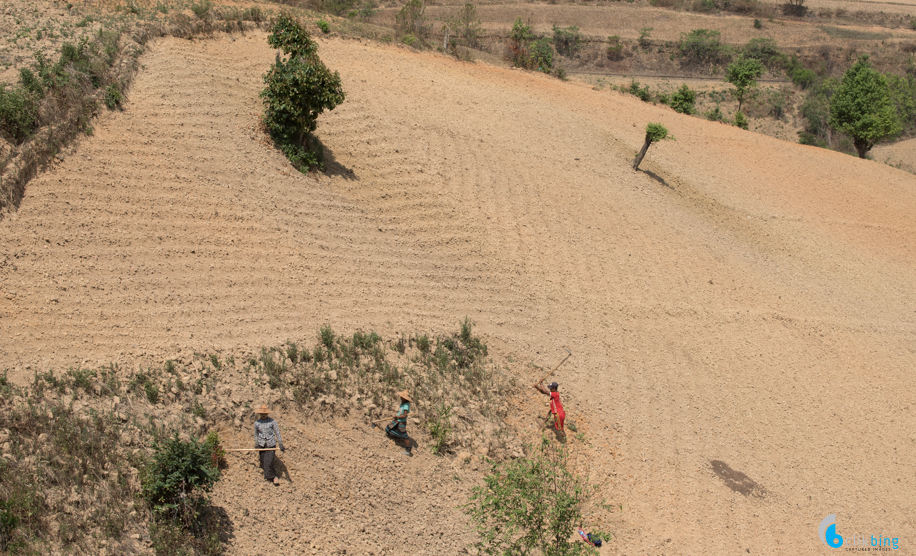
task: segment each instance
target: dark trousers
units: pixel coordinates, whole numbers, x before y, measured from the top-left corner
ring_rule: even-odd
[[[259,451],[260,461],[260,466],[264,471],[264,479],[271,481],[276,477],[274,470],[274,465],[275,451]]]

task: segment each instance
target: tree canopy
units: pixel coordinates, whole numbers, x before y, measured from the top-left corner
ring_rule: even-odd
[[[871,66],[865,54],[851,67],[846,71],[838,89],[830,100],[830,108],[829,125],[836,130],[846,133],[851,137],[860,158],[865,158],[865,154],[880,139],[898,134],[901,129],[886,77]]]
[[[738,111],[740,112],[745,96],[750,89],[754,88],[757,84],[756,80],[762,75],[765,69],[762,63],[757,58],[741,58],[728,66],[725,80],[736,87],[736,93],[739,103]]]

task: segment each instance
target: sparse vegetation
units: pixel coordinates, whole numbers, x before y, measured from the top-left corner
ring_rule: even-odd
[[[550,40],[542,37],[536,37],[531,30],[530,25],[523,23],[520,17],[515,22],[507,45],[509,52],[509,60],[517,67],[548,73],[552,72],[554,51]]]
[[[322,167],[322,153],[316,139],[311,135],[317,127],[317,117],[326,110],[331,110],[344,101],[345,95],[337,72],[332,73],[317,56],[318,46],[311,38],[306,30],[289,14],[281,14],[271,25],[268,41],[271,47],[281,49],[285,55],[286,59],[278,58],[264,77],[266,87],[261,93],[265,108],[263,120],[271,136],[293,165],[303,173],[314,167]]]
[[[407,35],[415,37],[408,45],[419,40],[424,42],[429,33],[429,24],[425,12],[425,5],[424,0],[408,0],[397,15],[396,20],[399,33],[406,39]]]
[[[432,449],[433,453],[437,455],[442,455],[446,448],[450,439],[451,431],[451,427],[450,420],[452,407],[444,404],[442,404],[436,407],[436,414],[432,416],[427,426],[434,443]]]
[[[728,47],[720,43],[720,32],[706,29],[696,29],[690,32],[682,34],[678,46],[682,65],[688,68],[705,68],[710,69],[726,63],[731,59],[731,53]]]
[[[327,34],[330,32],[330,26],[329,24],[326,20],[320,19],[316,21],[316,24],[321,31],[322,33]]]

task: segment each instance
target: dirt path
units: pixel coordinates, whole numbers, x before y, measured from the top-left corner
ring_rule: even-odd
[[[641,103],[638,99],[523,72],[462,63],[437,55],[339,40],[323,41],[321,55],[342,76],[349,99],[321,120],[319,133],[332,158],[330,179],[300,176],[256,134],[260,77],[274,57],[262,35],[198,42],[162,40],[145,57],[125,112],[106,118],[66,161],[31,184],[20,210],[0,224],[0,362],[21,382],[36,368],[140,357],[158,361],[173,352],[271,344],[312,335],[325,322],[340,330],[450,330],[468,314],[495,349],[524,363],[551,364],[569,347],[576,356],[557,378],[565,395],[579,405],[597,447],[596,475],[612,479],[608,499],[623,506],[608,554],[788,554],[826,552],[817,538],[817,525],[830,512],[838,515],[837,531],[898,537],[902,548],[913,546],[916,480],[913,398],[916,176],[876,163],[773,139]],[[663,121],[678,140],[652,146],[639,174],[628,166],[648,121]],[[732,491],[714,469],[715,459],[758,484],[748,495]]]

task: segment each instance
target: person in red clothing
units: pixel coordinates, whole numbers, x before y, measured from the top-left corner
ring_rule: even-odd
[[[565,435],[564,423],[565,419],[565,413],[558,391],[558,383],[552,382],[546,389],[543,385],[543,380],[533,386],[535,389],[551,398],[550,405],[550,412],[547,416],[548,421],[552,413],[554,420],[554,428]],[[548,423],[545,420],[545,425]]]

